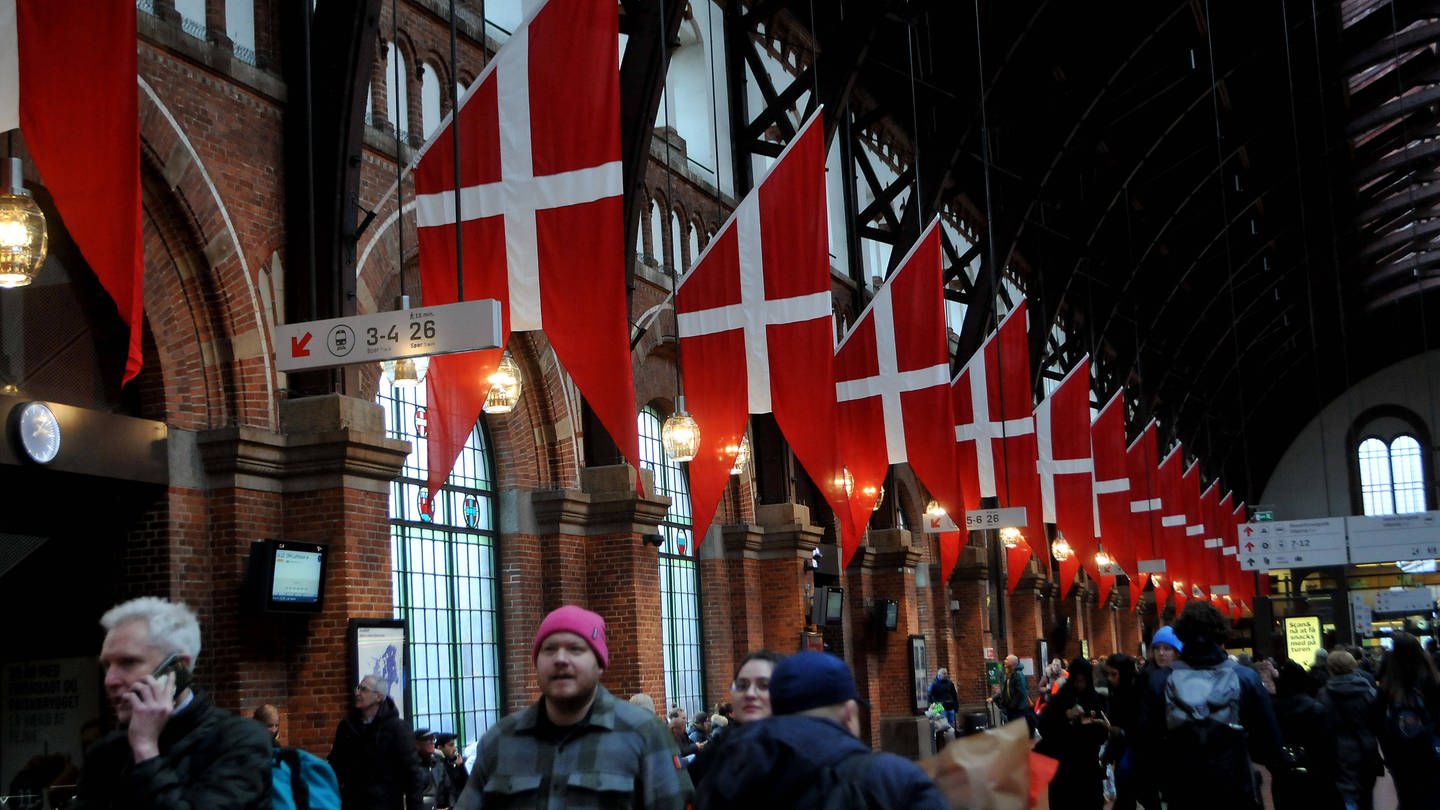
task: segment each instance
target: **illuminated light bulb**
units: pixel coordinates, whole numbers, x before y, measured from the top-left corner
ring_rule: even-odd
[[[1060,562],[1065,562],[1071,559],[1074,554],[1074,549],[1068,541],[1063,535],[1059,535],[1051,544],[1051,551],[1056,560]]]
[[[838,489],[843,489],[847,497],[851,496],[854,490],[855,481],[853,476],[846,467],[842,467],[841,473],[832,480],[832,486]]]
[[[517,403],[523,389],[523,378],[519,367],[507,351],[496,369],[487,379],[490,388],[482,409],[486,414],[502,414],[511,412]]]
[[[925,510],[927,515],[933,517],[941,517],[946,515],[947,513],[937,500],[931,499],[928,503]]]
[[[1018,547],[1025,539],[1020,530],[1016,527],[1011,526],[1000,529],[1000,539],[1006,549],[1013,549]]]
[[[726,453],[734,453],[734,460],[730,473],[732,475],[742,475],[745,471],[749,462],[751,451],[748,436],[742,436],[738,446],[727,446]]]
[[[679,397],[677,407],[677,412],[668,418],[662,427],[662,444],[668,457],[676,463],[691,461],[698,451],[700,440],[700,432],[698,424],[684,409],[683,397]]]

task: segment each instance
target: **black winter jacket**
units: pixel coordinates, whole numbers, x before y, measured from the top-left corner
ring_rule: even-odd
[[[928,697],[931,702],[939,702],[943,708],[949,711],[958,711],[958,694],[953,681],[948,678],[942,679],[937,676],[932,682],[928,691]]]
[[[422,792],[427,778],[420,766],[410,725],[401,718],[392,700],[387,698],[380,706],[374,719],[367,724],[358,710],[352,710],[338,726],[329,759],[339,782],[343,807],[347,810],[402,810],[422,807]]]
[[[1328,711],[1330,727],[1336,749],[1338,768],[1335,774],[1336,785],[1347,800],[1355,801],[1359,795],[1369,795],[1379,774],[1380,757],[1377,740],[1374,705],[1376,698],[1376,688],[1358,671],[1340,675],[1332,675],[1316,698]]]
[[[136,765],[125,729],[114,731],[87,751],[72,810],[151,810],[257,810],[270,808],[272,747],[270,737],[263,725],[214,707],[208,695],[195,688],[191,702],[168,720],[159,740],[160,755]]]

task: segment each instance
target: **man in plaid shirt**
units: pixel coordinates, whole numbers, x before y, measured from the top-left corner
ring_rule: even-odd
[[[627,702],[618,700],[598,682],[608,662],[605,622],[598,614],[570,604],[547,614],[536,635],[532,649],[542,696],[536,703],[494,725],[480,741],[469,780],[454,810],[509,808],[606,808],[621,807],[684,810],[694,790],[681,762],[674,739],[657,717]]]

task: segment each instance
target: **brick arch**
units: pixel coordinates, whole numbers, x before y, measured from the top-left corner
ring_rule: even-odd
[[[166,392],[165,419],[174,426],[195,430],[236,424],[272,428],[277,424],[271,323],[274,317],[268,270],[250,275],[233,221],[202,157],[169,110],[142,77],[140,81],[140,130],[145,252],[144,298],[147,321],[153,334]]]

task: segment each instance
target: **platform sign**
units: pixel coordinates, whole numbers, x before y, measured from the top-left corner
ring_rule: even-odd
[[[1345,518],[1321,518],[1319,519],[1244,523],[1238,528],[1239,558],[1242,570],[1271,570],[1304,567],[1342,565],[1347,563],[1346,531]]]
[[[965,527],[967,531],[972,531],[1010,527],[1022,528],[1027,527],[1027,516],[1025,507],[1004,507],[991,509],[968,510],[965,514]]]
[[[1435,609],[1436,601],[1428,587],[1413,587],[1379,591],[1375,592],[1374,613],[1386,614],[1427,615]]]
[[[1324,648],[1321,621],[1318,616],[1301,616],[1299,617],[1285,617],[1284,624],[1287,651],[1290,661],[1303,662],[1313,661],[1316,650]]]
[[[276,366],[279,371],[289,372],[416,357],[498,348],[502,345],[500,305],[494,298],[275,326]]]
[[[924,516],[924,533],[931,534],[946,532],[957,532],[962,530],[956,523],[947,513],[943,513],[936,515],[927,512]]]
[[[1440,512],[1431,511],[1398,515],[1362,517],[1351,516],[1345,519],[1349,543],[1349,556],[1352,563],[1371,563],[1440,558]]]

